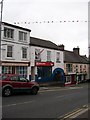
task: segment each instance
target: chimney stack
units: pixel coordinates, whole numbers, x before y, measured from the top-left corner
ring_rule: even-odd
[[[73,48],[73,52],[79,55],[79,47],[75,48]]]
[[[60,45],[58,45],[58,46],[60,50],[64,50],[64,45],[62,44]]]

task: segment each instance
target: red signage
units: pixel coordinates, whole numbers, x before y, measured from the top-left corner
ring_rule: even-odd
[[[35,62],[36,66],[54,66],[54,62],[36,62],[36,64]]]

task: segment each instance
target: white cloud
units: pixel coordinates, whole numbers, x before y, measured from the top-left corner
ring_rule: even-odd
[[[48,0],[7,0],[5,1],[4,2],[3,17],[3,21],[12,22],[10,23],[19,22],[34,22],[38,21],[39,22],[43,22],[40,24],[32,24],[34,23],[28,24],[18,24],[21,26],[26,27],[31,29],[31,35],[37,37],[43,38],[44,39],[48,39],[56,43],[57,44],[64,44],[66,49],[70,50],[74,48],[72,47],[80,46],[81,48],[81,53],[86,54],[88,54],[87,49],[88,36],[88,32],[87,27],[88,29],[88,24],[85,22],[84,21],[88,20],[88,0]],[[54,21],[54,23],[45,23],[42,21]],[[70,22],[69,24],[68,20],[72,21],[72,20],[76,21],[79,20],[79,22]],[[67,21],[66,23],[60,23],[61,19],[63,22],[64,20]],[[56,22],[57,20],[57,24]]]

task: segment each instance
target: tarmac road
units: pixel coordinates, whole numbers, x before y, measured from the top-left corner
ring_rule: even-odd
[[[88,86],[86,85],[81,85],[79,86],[68,87],[62,88],[55,87],[45,88],[41,88],[38,94],[38,95],[33,96],[33,95],[24,94],[20,95],[14,95],[10,97],[3,97],[2,102],[3,106],[2,107],[2,117],[5,118],[11,118],[13,120],[15,118],[25,118],[25,120],[27,119],[38,118],[47,118],[58,119],[63,117],[61,116],[65,116],[68,113],[76,109],[78,109],[82,107],[83,105],[87,105],[88,103]]]

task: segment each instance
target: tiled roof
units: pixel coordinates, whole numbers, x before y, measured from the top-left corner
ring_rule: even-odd
[[[54,43],[48,40],[44,40],[39,38],[31,37],[30,38],[30,45],[41,47],[52,49],[59,50],[64,52],[64,62],[73,63],[80,63],[87,64],[88,62],[88,61],[85,56],[81,56],[71,51],[63,50],[61,50],[59,46],[58,46]]]
[[[71,51],[66,51],[65,49],[64,54],[64,62],[75,63],[80,63],[87,64],[88,62],[88,60],[84,57],[86,56],[81,56]]]
[[[30,45],[41,47],[52,49],[54,49],[59,50],[57,45],[54,43],[48,40],[43,40],[38,38],[30,37]]]

